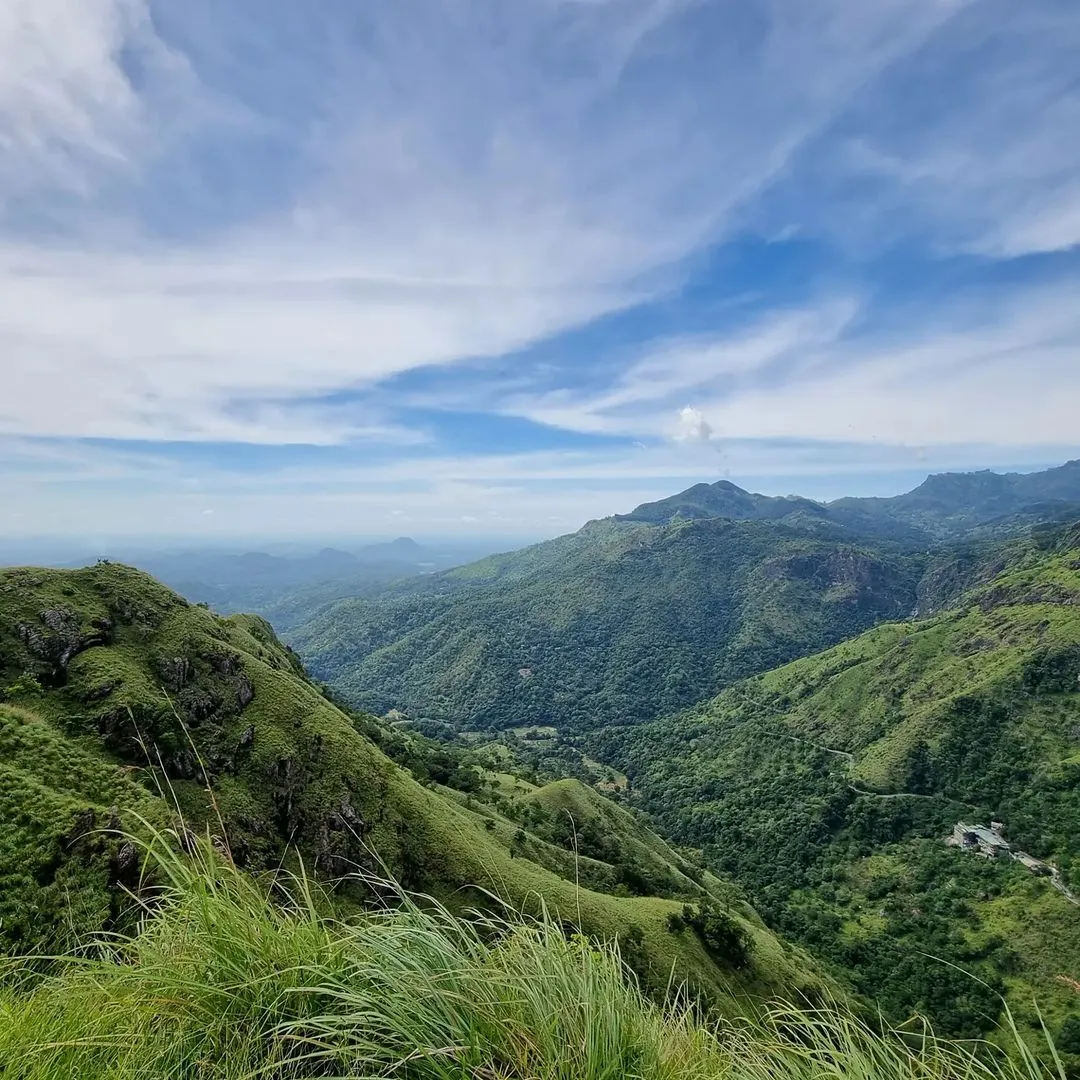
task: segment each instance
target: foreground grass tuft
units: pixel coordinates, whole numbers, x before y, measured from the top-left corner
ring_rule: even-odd
[[[393,905],[354,919],[328,918],[323,895],[302,875],[268,885],[238,871],[210,849],[179,856],[159,837],[149,853],[166,883],[137,933],[52,962],[43,976],[40,962],[10,964],[0,985],[0,1074],[6,1080],[153,1080],[209,1078],[400,1077],[410,1080],[596,1080],[708,1078],[739,1080],[1031,1080],[1054,1072],[1023,1053],[1009,1061],[990,1048],[874,1032],[842,1011],[779,1007],[753,1020],[707,1023],[687,1008],[663,1008],[641,995],[614,946],[566,936],[553,918],[462,921],[434,902],[393,892]]]

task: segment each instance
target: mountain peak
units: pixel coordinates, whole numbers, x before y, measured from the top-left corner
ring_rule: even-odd
[[[775,520],[800,511],[809,511],[818,517],[825,512],[821,504],[796,496],[768,496],[747,491],[730,481],[721,479],[711,484],[699,483],[678,494],[654,502],[641,504],[629,514],[615,516],[616,521],[635,521],[656,524],[665,524],[678,520],[724,517],[739,520]]]

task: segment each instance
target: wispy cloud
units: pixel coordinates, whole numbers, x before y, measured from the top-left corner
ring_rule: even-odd
[[[282,441],[349,439],[370,425],[337,416],[312,426],[307,413],[267,404],[363,386],[401,370],[506,352],[647,296],[671,281],[650,277],[721,234],[728,213],[776,172],[794,146],[829,119],[853,89],[919,38],[945,9],[927,0],[883,5],[873,13],[828,3],[814,20],[776,10],[638,0],[583,4],[530,0],[509,11],[478,2],[381,5],[358,17],[352,4],[331,3],[303,17],[293,5],[150,5],[134,0],[17,0],[6,6],[0,46],[0,124],[7,165],[0,179],[12,234],[37,221],[37,238],[0,248],[1,344],[21,389],[4,411],[4,429],[24,433]],[[250,402],[250,419],[237,421],[234,405]]]
[[[909,51],[866,87],[819,137],[805,145],[765,210],[782,223],[796,222],[803,229],[822,230],[864,249],[913,238],[940,251],[967,250],[998,257],[1067,250],[1080,242],[1080,143],[1074,134],[1080,125],[1080,87],[1076,79],[1076,58],[1080,45],[1080,18],[1074,5],[1045,0],[1017,5],[1006,0],[981,0],[957,6],[917,50]]]
[[[8,0],[0,10],[0,435],[21,440],[15,485],[43,482],[27,448],[69,439],[159,444],[130,483],[159,484],[164,499],[187,468],[180,444],[217,447],[216,477],[243,448],[319,447],[366,455],[385,481],[409,484],[416,461],[434,475],[461,467],[450,421],[490,427],[490,446],[469,467],[515,459],[530,425],[598,440],[587,461],[558,456],[545,466],[568,483],[614,468],[611,483],[662,466],[624,452],[632,439],[671,453],[705,452],[691,475],[717,469],[717,446],[822,442],[819,467],[835,468],[830,444],[954,445],[954,459],[988,461],[1002,446],[1024,461],[1046,444],[1071,445],[1080,331],[1068,311],[1080,268],[1068,250],[1080,240],[1080,90],[1074,80],[1080,13],[1052,0],[1012,6],[1001,0],[520,0],[414,0],[362,6],[346,0],[304,6],[287,0]],[[903,282],[950,258],[964,264],[938,296],[903,299]],[[1036,280],[1006,267],[1040,255],[1058,260]],[[95,460],[100,483],[123,485],[112,449]],[[770,239],[763,253],[739,262],[746,236]],[[907,254],[904,272],[879,268],[899,244]],[[279,468],[244,470],[252,490]],[[800,245],[818,246],[819,262],[803,265]],[[811,461],[788,449],[789,474]],[[714,266],[732,261],[720,289]],[[780,286],[799,276],[796,300]],[[457,510],[484,520],[481,504]],[[888,311],[908,305],[904,326]],[[734,295],[756,298],[733,312]]]
[[[703,424],[711,439],[809,439],[923,445],[959,444],[1016,446],[1059,445],[1065,454],[1078,446],[1075,407],[1080,398],[1080,311],[1073,302],[1074,287],[1058,284],[964,299],[925,315],[921,325],[872,330],[859,319],[859,308],[848,301],[829,301],[806,311],[765,315],[747,329],[709,341],[658,346],[633,363],[615,389],[599,395],[558,391],[547,397],[513,395],[510,406],[533,418],[579,431],[657,437],[669,432],[674,424],[684,435]],[[693,392],[695,406],[677,410],[677,400]]]
[[[408,452],[386,465],[341,459],[317,465],[264,465],[255,471],[234,469],[225,461],[182,466],[167,454],[55,444],[0,445],[0,527],[6,535],[155,536],[203,535],[212,524],[214,533],[252,540],[261,536],[328,537],[395,535],[405,531],[427,536],[488,533],[529,538],[575,528],[588,519],[622,511],[698,482],[725,476],[756,490],[777,494],[797,492],[820,498],[913,486],[926,471],[971,467],[1041,467],[1056,460],[1056,447],[933,446],[727,439],[714,444],[690,440],[604,451],[430,457]]]

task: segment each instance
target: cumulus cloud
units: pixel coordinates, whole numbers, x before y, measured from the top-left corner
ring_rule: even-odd
[[[700,410],[690,406],[686,406],[679,412],[673,437],[676,442],[708,443],[713,437],[714,433],[712,426],[708,423]]]

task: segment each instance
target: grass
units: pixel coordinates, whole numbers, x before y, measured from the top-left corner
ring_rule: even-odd
[[[207,845],[182,856],[158,834],[151,840],[146,862],[158,866],[164,884],[135,935],[103,940],[55,961],[43,976],[39,964],[11,963],[0,981],[0,1072],[6,1080],[242,1080],[318,1077],[405,1077],[409,1080],[675,1080],[685,1078],[748,1080],[1026,1080],[1059,1074],[1051,1047],[1041,1063],[1022,1047],[1011,1060],[992,1048],[938,1040],[923,1028],[916,1035],[874,1031],[840,1009],[778,1005],[753,1017],[710,1022],[671,995],[666,1007],[642,995],[615,945],[567,935],[549,914],[461,920],[431,899],[411,897],[383,882],[394,903],[350,920],[326,916],[326,899],[303,873],[259,879],[245,875]]]
[[[77,740],[66,737],[47,720],[31,710],[0,703],[0,951],[36,949],[41,941],[64,942],[91,926],[102,926],[115,914],[110,880],[117,876],[115,860],[120,845],[93,828],[115,817],[124,822],[133,812],[161,823],[166,819],[150,794],[128,775]]]

